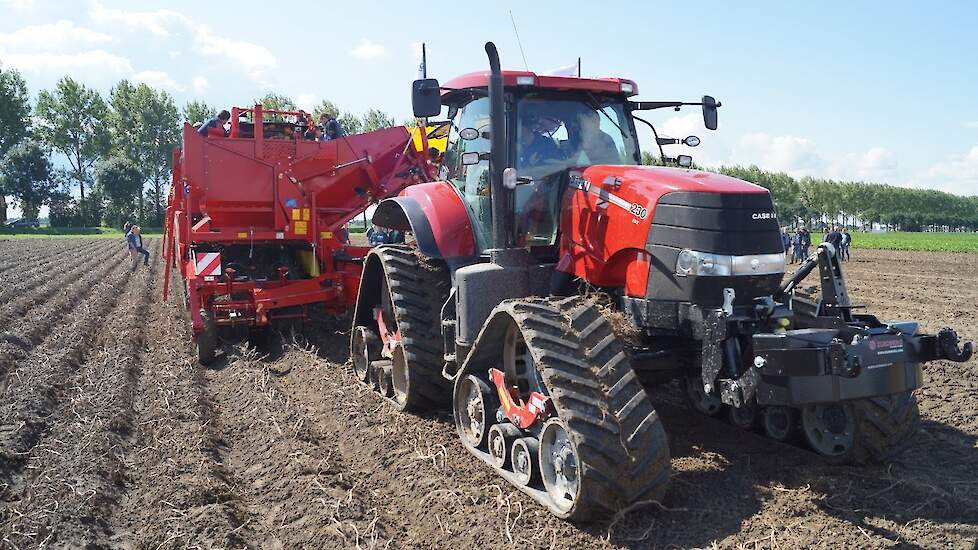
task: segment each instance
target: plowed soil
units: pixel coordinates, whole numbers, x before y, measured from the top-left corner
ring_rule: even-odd
[[[347,321],[324,319],[278,337],[260,349],[227,342],[216,365],[203,369],[195,364],[189,325],[181,300],[161,301],[162,267],[159,241],[150,241],[151,265],[133,269],[118,242],[73,240],[0,241],[0,547],[179,548],[593,548],[748,547],[975,548],[978,537],[978,378],[975,361],[962,365],[939,362],[927,367],[928,383],[919,393],[923,422],[912,447],[888,464],[866,467],[833,467],[804,449],[775,442],[690,413],[673,387],[658,388],[652,396],[669,433],[673,462],[672,486],[661,505],[630,512],[606,524],[577,526],[555,519],[464,452],[447,414],[420,417],[402,414],[354,381],[347,363]],[[861,251],[845,266],[852,296],[884,319],[917,319],[930,331],[952,324],[968,339],[978,339],[978,255]]]

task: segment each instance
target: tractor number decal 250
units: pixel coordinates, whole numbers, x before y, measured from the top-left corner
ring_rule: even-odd
[[[597,197],[596,206],[601,209],[607,209],[609,203],[614,205],[626,211],[638,219],[645,219],[648,215],[648,209],[644,206],[638,203],[631,203],[601,187],[596,187],[588,180],[577,174],[571,174],[569,180],[569,186],[586,194],[590,194]]]

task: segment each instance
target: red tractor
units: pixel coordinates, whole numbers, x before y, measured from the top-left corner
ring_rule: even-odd
[[[559,517],[578,520],[601,519],[640,502],[661,499],[671,472],[667,436],[647,394],[657,384],[678,378],[696,410],[711,415],[725,414],[736,427],[759,430],[780,442],[798,438],[832,461],[862,462],[884,458],[898,448],[917,427],[918,412],[913,390],[923,383],[921,363],[937,359],[968,360],[972,344],[960,346],[953,329],[923,335],[914,322],[888,323],[853,311],[832,244],[822,243],[798,272],[785,279],[783,250],[774,205],[767,189],[722,175],[688,169],[689,157],[672,158],[679,167],[641,166],[635,112],[651,109],[701,105],[707,129],[715,129],[718,103],[708,96],[696,103],[634,101],[636,83],[620,78],[587,79],[500,70],[496,48],[488,43],[490,71],[469,74],[442,84],[431,78],[413,84],[415,116],[436,116],[445,105],[452,123],[439,181],[417,184],[380,203],[372,219],[379,226],[414,232],[416,244],[375,247],[365,258],[351,338],[354,372],[406,411],[450,404],[464,448]],[[822,284],[820,297],[802,296],[795,287],[816,267]],[[662,136],[658,144],[677,142]]]
[[[306,319],[313,310],[332,313],[345,312],[357,297],[361,263],[369,248],[349,245],[345,225],[374,202],[395,195],[408,185],[429,179],[430,164],[411,144],[411,136],[404,126],[327,141],[316,141],[309,115],[303,112],[270,111],[256,104],[252,109],[232,108],[230,131],[226,137],[222,128],[211,128],[205,137],[186,123],[183,130],[183,146],[173,152],[173,180],[166,213],[164,248],[166,267],[163,295],[168,296],[171,265],[179,270],[201,364],[214,360],[220,333],[227,331],[261,331],[275,320]]]

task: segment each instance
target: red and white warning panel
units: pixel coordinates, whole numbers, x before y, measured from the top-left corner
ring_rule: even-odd
[[[216,252],[196,253],[195,251],[194,258],[197,276],[221,276],[221,264],[220,253]]]

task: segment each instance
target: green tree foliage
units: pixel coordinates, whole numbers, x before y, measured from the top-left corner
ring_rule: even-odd
[[[375,109],[371,109],[363,116],[362,132],[369,132],[381,129],[395,127],[395,123],[394,119],[382,111]]]
[[[38,128],[38,134],[48,146],[66,156],[71,167],[71,177],[78,184],[81,197],[85,197],[85,185],[91,181],[91,168],[110,151],[111,143],[107,123],[109,108],[98,92],[64,76],[58,83],[54,91],[41,91],[38,95],[35,118]]]
[[[101,161],[98,165],[96,171],[96,183],[98,191],[108,200],[102,220],[109,226],[122,227],[125,221],[135,219],[137,203],[141,198],[141,192],[144,180],[143,175],[133,161],[123,156],[114,156]]]
[[[203,101],[194,100],[187,103],[183,108],[182,112],[183,120],[193,125],[202,123],[217,115],[219,110]]]
[[[26,83],[17,70],[5,70],[0,64],[0,159],[4,156],[8,150],[21,140],[27,133],[30,122],[30,103]],[[6,198],[0,192],[0,223],[6,220],[7,210]]]
[[[13,196],[26,218],[37,218],[40,207],[47,202],[57,183],[52,176],[52,168],[48,153],[41,145],[32,140],[24,140],[9,149],[0,163],[0,194]]]
[[[337,119],[346,135],[349,135],[363,133],[363,120],[359,117],[351,113],[342,113]]]
[[[171,167],[171,150],[179,143],[180,135],[179,125],[180,113],[171,96],[166,91],[157,91],[144,84],[134,85],[123,79],[110,92],[111,111],[110,122],[114,150],[131,161],[150,183],[150,189],[145,198],[141,191],[137,196],[137,215],[140,224],[149,221],[152,225],[162,225],[164,186]],[[150,205],[150,216],[146,213],[145,202]]]

